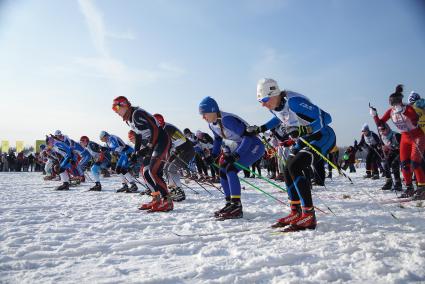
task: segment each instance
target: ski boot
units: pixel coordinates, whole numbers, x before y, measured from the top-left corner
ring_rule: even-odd
[[[412,197],[415,193],[415,192],[414,188],[412,184],[408,185],[407,184],[405,192],[401,194],[398,198],[408,198]]]
[[[123,183],[121,188],[116,191],[118,193],[125,192],[129,189],[127,184],[125,183]]]
[[[379,173],[376,173],[372,175],[371,179],[374,180],[378,180],[380,178]]]
[[[218,215],[218,219],[221,220],[232,219],[236,219],[243,218],[242,204],[240,202],[238,203],[233,203],[233,202],[224,210]]]
[[[125,192],[128,193],[135,193],[138,191],[138,187],[137,186],[134,182],[130,184],[132,185],[128,188],[127,189]]]
[[[170,196],[171,195],[169,195],[165,197],[158,202],[153,204],[151,208],[148,212],[152,213],[155,212],[167,212],[173,210],[173,201]]]
[[[56,188],[56,190],[69,190],[69,182],[64,182],[64,183]]]
[[[366,171],[366,175],[363,176],[364,179],[371,178],[372,176],[370,172],[371,171]]]
[[[154,192],[150,195],[152,196],[152,200],[149,202],[141,205],[138,209],[141,210],[151,210],[153,206],[158,206],[159,203],[161,203],[160,194],[159,192]]]
[[[96,182],[94,186],[89,189],[89,191],[101,191],[101,186],[100,182]]]
[[[285,227],[291,224],[291,223],[301,217],[301,206],[298,204],[292,204],[291,207],[291,211],[289,215],[280,219],[278,219],[276,223],[271,226],[273,228],[278,228]]]
[[[149,188],[145,190],[140,192],[140,195],[149,195],[150,196],[152,192]]]
[[[178,202],[182,201],[186,199],[185,192],[179,187],[175,188],[173,188],[170,192],[170,196],[173,201]]]
[[[48,175],[50,176],[46,176],[42,179],[47,180],[52,180],[56,177],[52,175]]]
[[[111,176],[109,171],[106,169],[105,168],[102,172],[104,178],[110,177]]]
[[[413,195],[413,200],[425,200],[425,187],[423,184],[422,186],[418,186],[417,189],[417,190],[414,196]]]
[[[291,223],[288,227],[283,230],[283,232],[294,232],[298,231],[307,230],[305,229],[313,230],[316,228],[317,224],[314,207],[309,208],[303,207],[302,209],[302,213],[300,217],[292,222]]]
[[[391,190],[393,185],[392,179],[390,178],[386,178],[386,182],[385,183],[382,187],[381,190]]]
[[[225,212],[230,205],[231,207],[231,203],[230,201],[226,201],[226,203],[224,207],[219,210],[218,210],[214,212],[214,216],[217,218],[219,217],[221,213]]]

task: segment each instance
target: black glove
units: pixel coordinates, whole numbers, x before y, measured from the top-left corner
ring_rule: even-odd
[[[238,153],[234,152],[235,153],[232,153],[228,155],[224,155],[224,161],[226,166],[234,163],[238,161],[240,157]]]
[[[139,151],[137,151],[133,152],[130,156],[130,161],[133,165],[134,164],[137,162],[138,158],[139,157],[137,152]]]

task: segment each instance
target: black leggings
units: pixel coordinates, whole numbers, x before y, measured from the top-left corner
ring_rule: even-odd
[[[162,197],[168,196],[168,189],[163,177],[163,171],[165,162],[168,156],[171,144],[170,139],[168,135],[161,135],[158,139],[158,143],[154,146],[152,155],[147,155],[143,161],[143,176],[145,180],[149,185],[149,187],[155,191],[159,191]]]
[[[290,155],[283,173],[285,178],[285,182],[287,186],[288,192],[288,196],[291,201],[297,202],[301,201],[302,206],[309,207],[313,206],[311,191],[311,183],[309,175],[310,166],[313,161],[318,161],[319,159],[314,152],[310,152],[310,150],[304,149],[294,155],[292,154]]]

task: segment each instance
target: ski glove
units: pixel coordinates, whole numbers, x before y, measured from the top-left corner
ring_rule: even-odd
[[[245,131],[247,135],[251,135],[254,136],[258,134],[259,132],[260,134],[260,127],[259,127],[255,125],[251,126],[246,127],[246,131]]]
[[[260,133],[267,131],[267,127],[264,125],[260,126],[252,125],[254,126],[250,126],[246,127],[245,133],[243,134],[250,136],[255,136]]]
[[[289,135],[292,137],[290,138],[296,138],[311,134],[312,132],[312,127],[310,126],[304,126],[302,125],[297,128],[296,128],[290,132],[289,131]]]
[[[376,108],[372,107],[370,107],[370,115],[374,117],[375,116],[377,116],[377,112]]]

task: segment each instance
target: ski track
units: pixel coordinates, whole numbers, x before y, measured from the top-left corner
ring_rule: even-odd
[[[395,193],[379,191],[384,180],[365,180],[360,177],[365,173],[361,170],[352,176],[353,186],[342,175],[327,182],[327,189],[315,187],[313,194],[316,206],[328,214],[317,211],[318,223],[317,230],[275,235],[269,227],[277,219],[288,212],[288,207],[279,204],[247,186],[243,191],[244,219],[217,221],[212,217],[213,211],[223,206],[222,194],[209,185],[212,196],[194,182],[188,184],[201,194],[197,195],[186,188],[187,200],[175,204],[175,210],[168,213],[148,213],[137,210],[138,205],[149,198],[138,194],[118,194],[114,191],[121,184],[118,176],[102,180],[103,192],[87,192],[90,183],[71,188],[69,192],[58,192],[49,187],[60,183],[52,181],[43,181],[40,173],[0,173],[0,283],[137,283],[322,283],[326,282],[377,283],[425,283],[425,211],[414,202],[399,204],[380,204],[383,208],[394,213],[399,220],[393,219],[390,214],[371,201],[360,189],[367,190],[377,202],[394,199]],[[251,179],[253,183],[282,200],[286,200],[287,196],[263,181]],[[327,211],[327,205],[333,210],[336,216]]]

